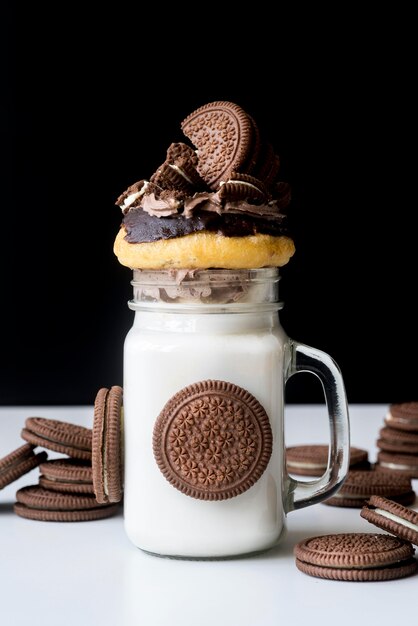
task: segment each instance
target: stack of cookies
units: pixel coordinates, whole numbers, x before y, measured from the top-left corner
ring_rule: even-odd
[[[39,521],[88,521],[106,518],[116,513],[123,494],[122,479],[121,424],[122,388],[115,386],[109,390],[105,388],[99,390],[95,401],[93,430],[66,422],[38,417],[27,418],[21,436],[27,443],[0,460],[0,488],[4,487],[39,465],[40,474],[38,484],[25,487],[17,491],[14,509],[19,516]],[[61,458],[47,461],[47,452],[34,454],[33,450],[37,446],[66,455]]]
[[[329,448],[327,444],[310,444],[308,445],[299,445],[286,448],[286,466],[289,473],[297,476],[318,477],[322,476],[327,469]],[[367,450],[352,446],[350,448],[350,470],[370,470],[370,465]]]
[[[373,469],[368,459],[368,451],[351,445],[350,450],[350,464],[347,476],[339,490],[322,503],[326,505],[349,508],[362,508],[366,500],[374,495],[385,497],[404,505],[412,504],[415,500],[416,495],[413,489],[411,479],[415,475],[410,471],[397,470],[391,465],[395,462],[391,459],[385,472],[373,471],[381,468],[379,463]],[[328,459],[328,445],[296,445],[286,449],[286,465],[289,473],[295,475],[302,475],[308,477],[321,477],[326,470]],[[408,463],[408,468],[412,468],[412,459],[413,455],[409,454],[407,460],[397,461],[402,464]],[[387,427],[380,432],[391,430],[393,440],[398,432],[392,428]],[[418,431],[408,437],[410,441],[414,436],[418,442]],[[415,458],[415,463],[418,468],[418,443]],[[417,422],[418,426],[418,402],[417,405]],[[380,451],[380,455],[386,454]]]
[[[384,426],[379,433],[379,437],[376,444],[379,450],[377,458],[376,470],[390,471],[413,478],[418,478],[418,402],[408,402],[410,403],[393,404],[390,406],[384,421]]]

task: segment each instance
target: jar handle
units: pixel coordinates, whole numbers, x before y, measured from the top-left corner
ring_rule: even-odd
[[[288,482],[288,494],[285,508],[287,513],[319,502],[329,497],[336,492],[346,477],[349,465],[350,438],[348,408],[343,379],[340,370],[335,362],[327,353],[289,339],[288,346],[289,350],[285,375],[285,383],[293,375],[300,372],[308,372],[317,376],[321,381],[328,411],[330,432],[330,442],[327,468],[324,473],[319,479],[311,481],[299,481],[289,476],[286,471]]]

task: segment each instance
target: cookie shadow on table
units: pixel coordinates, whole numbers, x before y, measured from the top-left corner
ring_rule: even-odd
[[[277,545],[269,550],[255,556],[259,559],[275,559],[286,558],[293,555],[293,550],[296,544],[309,537],[324,535],[337,532],[367,532],[367,523],[360,518],[360,508],[335,508],[334,517],[329,523],[320,516],[317,520],[311,519],[304,525],[297,528],[288,527],[285,534]],[[363,522],[364,529],[360,528]]]
[[[14,501],[7,501],[5,502],[0,502],[0,515],[7,513],[12,513],[14,512],[13,508],[14,504]]]
[[[263,560],[286,558],[290,555],[293,555],[293,547],[299,542],[312,534],[307,528],[306,530],[294,531],[288,531],[279,544],[268,550],[255,554],[252,558]]]

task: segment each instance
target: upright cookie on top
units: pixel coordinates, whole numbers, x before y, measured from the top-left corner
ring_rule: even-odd
[[[169,146],[165,161],[150,178],[133,184],[116,200],[125,215],[113,249],[121,264],[134,269],[203,269],[214,268],[237,269],[250,269],[284,266],[294,253],[294,243],[287,233],[286,218],[282,211],[290,203],[290,187],[278,179],[280,160],[269,142],[263,142],[256,124],[250,116],[234,103],[219,101],[204,105],[189,115],[182,123],[182,130],[197,150],[183,143],[174,143]]]

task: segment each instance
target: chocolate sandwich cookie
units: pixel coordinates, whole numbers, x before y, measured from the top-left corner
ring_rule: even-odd
[[[299,570],[311,576],[327,579],[359,582],[392,580],[405,577],[414,574],[418,568],[418,563],[413,556],[414,549],[410,542],[397,537],[383,534],[350,533],[319,536],[306,539],[297,544],[294,549],[296,564]]]
[[[41,474],[39,480],[39,485],[47,489],[64,492],[94,494],[91,462],[75,459],[57,459],[40,464],[39,470]]]
[[[247,159],[241,167],[241,171],[250,174],[252,174],[257,165],[260,154],[261,148],[261,142],[260,133],[257,125],[255,121],[251,116],[247,114],[251,124],[252,129],[251,136],[251,144],[248,153]]]
[[[175,190],[179,192],[183,192],[179,197],[186,196],[191,193],[193,188],[189,181],[182,174],[180,170],[172,168],[169,163],[163,163],[153,175],[151,176],[150,181],[151,184],[148,189],[151,193],[153,190],[152,184],[157,190],[157,198],[158,196],[158,189],[162,191]]]
[[[148,182],[143,179],[132,185],[122,194],[117,198],[116,203],[121,209],[123,214],[126,214],[130,209],[140,205],[141,200],[148,186]]]
[[[299,445],[286,448],[286,463],[288,472],[295,475],[301,475],[317,477],[322,476],[327,469],[327,465],[329,449],[327,445]],[[350,447],[350,469],[363,470],[368,470],[370,467],[367,451],[356,447]]]
[[[184,198],[197,192],[202,191],[208,188],[190,161],[184,158],[179,158],[174,163],[164,162],[150,178],[150,183],[147,188],[146,195],[153,192],[155,197],[159,198],[162,191],[177,191],[180,195],[176,197]],[[173,197],[173,193],[165,195],[169,198]]]
[[[48,458],[46,452],[41,452],[37,454],[34,454],[34,446],[29,444],[25,444],[4,457],[0,459],[0,489],[2,489],[33,469],[38,466]]]
[[[405,475],[411,478],[418,478],[418,455],[395,453],[380,451],[377,456],[377,462],[375,466],[375,470],[380,472],[390,472],[393,474]]]
[[[164,192],[168,202],[170,198],[183,199],[200,191],[208,191],[208,187],[197,171],[197,166],[198,160],[196,154],[191,147],[181,143],[170,144],[165,161],[150,178],[150,182],[145,192],[145,196],[153,194],[151,205],[154,207]],[[141,205],[147,210],[146,196]]]
[[[22,517],[34,520],[43,521],[69,522],[90,521],[106,518],[115,514],[118,510],[118,505],[102,505],[98,503],[93,495],[78,495],[58,492],[46,489],[36,485],[21,488],[17,491],[16,496],[17,501],[14,506],[15,513]]]
[[[291,200],[291,189],[289,184],[280,180],[275,186],[274,191],[273,189],[273,194],[276,198],[277,206],[280,211],[287,208]]]
[[[93,441],[92,448],[92,469],[94,492],[99,503],[119,502],[122,498],[123,492],[122,447],[122,407],[123,389],[118,386],[113,386],[110,390],[106,388],[100,389],[96,397],[94,407]]]
[[[216,189],[220,182],[228,179],[232,171],[239,171],[249,158],[254,137],[253,122],[247,114],[236,104],[223,101],[217,101],[205,105],[194,111],[183,121],[181,126],[184,133],[191,141],[198,150],[199,165],[198,170],[201,176],[212,189]]]
[[[261,149],[259,160],[255,169],[253,175],[264,182],[267,187],[269,187],[275,183],[280,167],[280,160],[279,156],[275,154],[273,147],[270,143],[266,142]]]
[[[191,186],[194,192],[198,191],[200,189],[208,189],[206,184],[197,171],[198,159],[196,152],[189,146],[183,143],[172,143],[167,150],[166,161],[173,169],[178,170]]]
[[[273,185],[277,178],[280,168],[280,159],[278,155],[274,155],[274,156],[271,162],[270,167],[267,172],[263,179],[267,187]]]
[[[389,410],[386,416],[385,421],[386,425],[400,430],[418,432],[418,402],[409,402],[390,405]]]
[[[26,419],[25,426],[21,433],[22,438],[31,444],[41,446],[47,449],[62,453],[74,458],[91,460],[92,436],[92,431],[90,429],[67,422],[39,417],[31,417]]]
[[[386,426],[381,429],[379,433],[379,438],[377,441],[377,447],[381,450],[391,452],[395,452],[418,455],[418,434],[410,431],[401,430]]]
[[[266,187],[262,181],[248,174],[241,174],[233,171],[228,179],[220,184],[219,195],[220,198],[228,198],[231,202],[244,201],[256,203],[268,202],[269,195]]]
[[[418,545],[418,513],[391,500],[377,496],[372,496],[366,503],[361,512],[361,516],[369,522],[382,529],[401,538]]]
[[[361,508],[369,497],[373,495],[378,495],[386,497],[405,505],[411,504],[415,499],[415,493],[412,488],[411,480],[406,476],[393,475],[392,473],[371,471],[367,472],[350,470],[343,484],[338,492],[322,503],[326,505],[355,508]]]

